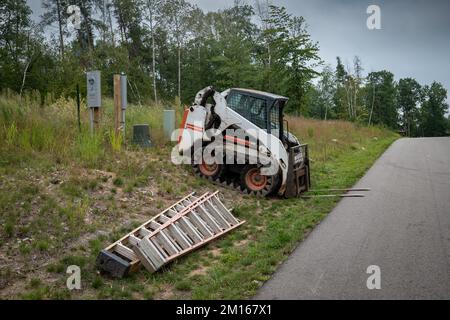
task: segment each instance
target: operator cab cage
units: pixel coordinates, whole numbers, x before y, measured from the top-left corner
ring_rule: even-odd
[[[273,131],[280,135],[278,138],[283,139],[282,134],[284,132],[283,125],[283,110],[289,99],[285,97],[265,92],[249,89],[234,88],[226,91],[222,94],[226,97],[228,107],[236,112],[260,128],[267,131],[270,135]]]

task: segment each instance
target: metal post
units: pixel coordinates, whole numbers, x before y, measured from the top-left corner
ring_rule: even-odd
[[[80,90],[79,85],[78,83],[76,87],[77,93],[77,115],[79,131],[81,132],[81,123],[80,106]]]
[[[91,134],[94,134],[94,110],[93,108],[89,108],[90,122],[90,126]]]
[[[120,111],[122,112],[121,117],[121,128],[122,126],[124,140],[125,140],[126,130],[126,109],[128,104],[127,97],[127,76],[123,73],[122,72],[121,79],[121,106],[122,110]]]

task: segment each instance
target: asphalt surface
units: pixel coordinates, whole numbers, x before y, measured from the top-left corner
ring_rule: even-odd
[[[289,258],[260,290],[254,299],[450,299],[450,138],[422,138],[420,139],[401,139],[395,142],[378,160],[362,179],[354,186],[372,188],[365,198],[344,198],[322,223],[318,225],[305,241],[300,244]],[[370,265],[380,266],[381,289],[368,289],[366,283],[371,274],[365,273]]]

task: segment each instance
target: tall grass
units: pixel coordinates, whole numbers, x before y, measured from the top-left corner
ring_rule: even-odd
[[[32,153],[46,154],[58,161],[79,161],[88,166],[94,166],[106,158],[110,151],[120,152],[124,137],[117,138],[110,134],[114,129],[113,99],[104,99],[103,103],[101,123],[96,134],[92,135],[89,129],[89,114],[84,102],[81,108],[81,117],[82,127],[79,131],[77,118],[76,103],[73,99],[59,99],[47,105],[42,106],[42,100],[39,96],[28,95],[21,98],[9,92],[0,95],[0,137],[5,143],[1,144],[0,148],[2,156],[8,156],[10,160],[16,155],[22,158],[32,157]],[[157,146],[163,145],[167,142],[163,133],[163,108],[159,106],[138,106],[130,105],[127,111],[126,139],[131,141],[133,125],[138,124],[149,124],[151,129],[151,136],[153,144]]]
[[[324,162],[335,158],[341,154],[364,148],[363,146],[367,144],[368,140],[381,138],[389,136],[394,133],[384,128],[372,126],[373,127],[365,127],[351,122],[338,120],[326,121],[293,117],[288,118],[290,129],[302,142],[310,144],[310,155],[313,161],[320,162]]]
[[[142,124],[149,124],[151,137],[153,144],[159,147],[168,142],[163,133],[163,107],[147,105],[143,106],[130,105],[126,112],[126,137],[116,138],[113,133],[114,116],[113,99],[103,99],[101,123],[95,135],[91,134],[89,128],[89,113],[83,102],[81,115],[82,129],[78,129],[76,106],[75,100],[62,98],[42,107],[42,98],[31,94],[21,98],[9,92],[0,95],[0,137],[4,143],[0,145],[2,155],[10,155],[9,159],[14,161],[14,155],[22,155],[22,159],[30,158],[33,153],[46,154],[51,156],[55,161],[77,161],[91,167],[95,166],[106,159],[120,153],[122,140],[131,141],[132,137],[133,125]],[[311,158],[317,162],[324,162],[334,158],[343,153],[362,148],[369,139],[381,138],[393,133],[385,129],[377,127],[363,127],[356,124],[344,121],[325,121],[292,117],[288,117],[290,130],[303,142],[310,144]],[[167,109],[176,109],[178,121],[181,116],[181,109],[168,104]]]

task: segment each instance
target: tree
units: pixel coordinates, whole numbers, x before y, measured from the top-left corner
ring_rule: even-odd
[[[419,83],[415,80],[411,78],[407,78],[403,79],[400,79],[397,88],[397,98],[398,108],[402,113],[401,118],[402,126],[406,132],[407,136],[417,136],[418,122],[418,110],[417,106],[420,100],[421,96],[421,87]]]
[[[272,39],[273,48],[272,52],[274,73],[273,75],[276,85],[275,89],[279,93],[287,95],[291,98],[288,111],[295,111],[305,112],[307,107],[304,100],[309,85],[309,81],[320,74],[313,69],[320,64],[321,60],[318,55],[318,44],[311,41],[310,36],[307,32],[304,18],[289,15],[284,7],[270,6],[270,18],[268,22],[272,27],[264,32]]]
[[[362,73],[364,71],[361,60],[359,56],[355,56],[353,62],[354,70],[354,74],[352,78],[350,89],[350,109],[351,119],[357,119],[361,112],[362,107],[360,94],[361,92],[361,87],[363,83],[364,79]]]
[[[347,102],[347,94],[346,85],[347,73],[340,57],[336,57],[337,63],[335,73],[336,86],[336,90],[334,96],[334,103],[336,107],[336,112],[339,118],[347,118],[348,113]]]
[[[44,0],[42,3],[42,7],[45,11],[41,18],[41,24],[44,26],[48,26],[52,25],[56,22],[58,24],[60,53],[61,59],[63,59],[65,49],[64,38],[65,37],[67,16],[66,11],[68,4],[67,0]]]
[[[271,74],[272,60],[272,40],[271,33],[266,31],[272,28],[272,26],[270,23],[270,6],[272,5],[271,0],[255,0],[255,7],[256,11],[261,23],[261,30],[258,42],[262,44],[262,49],[259,55],[263,62],[262,65],[263,66],[262,70],[263,72],[262,76],[263,82],[267,82],[269,90],[272,86]]]
[[[447,135],[447,123],[445,115],[449,107],[447,103],[445,102],[447,97],[447,91],[439,82],[433,82],[431,86],[424,86],[424,100],[421,109],[421,117],[420,130],[423,136],[429,137],[436,136],[443,136]]]
[[[164,22],[164,26],[168,31],[169,35],[176,46],[178,58],[178,97],[181,101],[181,53],[182,47],[186,41],[187,29],[189,15],[192,9],[192,5],[184,0],[166,0],[163,5],[161,11],[163,16],[165,17]]]
[[[213,47],[213,54],[209,60],[212,64],[216,79],[214,84],[222,88],[227,88],[233,86],[252,86],[256,84],[256,71],[255,67],[252,63],[252,50],[254,42],[253,37],[256,27],[251,20],[254,13],[251,6],[238,4],[233,7],[225,10],[215,15],[214,19],[215,39],[211,44]]]
[[[138,0],[115,0],[114,4],[115,6],[115,12],[122,35],[122,41],[128,48],[130,59],[136,58],[140,56],[143,48],[142,40],[145,32],[141,26],[142,18],[142,13],[141,11],[143,3]]]
[[[320,76],[320,79],[312,93],[312,102],[310,115],[314,117],[319,118],[325,120],[336,117],[336,111],[334,105],[334,97],[336,93],[336,82],[335,75],[330,65],[326,65],[323,69]]]
[[[337,57],[336,78],[336,85],[337,87],[334,98],[338,115],[341,118],[347,119],[352,121],[359,120],[364,114],[362,103],[363,97],[363,92],[362,87],[364,79],[362,74],[363,70],[361,59],[357,56],[355,56],[353,62],[353,70],[348,66],[345,68],[340,57]]]
[[[25,0],[5,0],[0,3],[0,62],[2,74],[0,84],[4,87],[12,88],[18,92],[23,89],[25,79],[33,57],[33,49],[31,36],[33,30],[30,16],[32,12]]]
[[[366,97],[367,104],[372,106],[369,117],[369,125],[373,123],[378,124],[382,124],[392,129],[397,129],[398,125],[398,116],[396,100],[396,87],[394,81],[394,76],[391,72],[384,70],[381,71],[368,73],[368,86],[374,90],[368,91]]]
[[[144,0],[144,9],[146,20],[145,27],[149,28],[150,32],[152,52],[152,73],[153,85],[154,99],[157,104],[158,99],[157,97],[156,74],[156,58],[155,35],[155,30],[159,24],[161,20],[160,11],[161,11],[162,1],[160,0]]]

